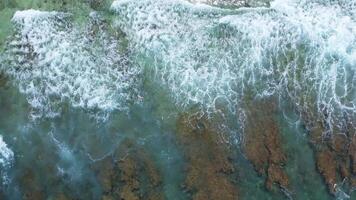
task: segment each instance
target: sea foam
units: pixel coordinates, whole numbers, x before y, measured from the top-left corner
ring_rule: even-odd
[[[25,94],[33,110],[32,114],[33,118],[44,117],[54,117],[61,113],[61,106],[63,102],[68,102],[71,106],[85,109],[94,112],[95,116],[106,117],[112,110],[126,110],[129,103],[134,102],[137,89],[136,79],[140,70],[127,59],[128,52],[121,49],[120,39],[110,34],[108,30],[109,26],[103,22],[98,14],[90,14],[88,25],[84,28],[80,28],[73,24],[71,15],[67,13],[27,10],[16,12],[12,20],[15,27],[16,34],[11,38],[4,55],[1,69],[7,74],[15,78],[21,92]]]
[[[0,172],[2,183],[2,184],[6,184],[9,183],[10,180],[8,174],[7,175],[7,170],[11,167],[14,161],[14,154],[13,152],[7,145],[4,141],[2,135],[0,135]]]
[[[356,106],[356,77],[355,73],[356,59],[356,42],[355,1],[343,1],[327,2],[318,0],[310,1],[289,0],[285,1],[279,0],[272,2],[269,8],[218,9],[210,6],[202,6],[177,0],[157,1],[151,0],[127,1],[114,1],[111,8],[118,16],[116,25],[128,35],[131,47],[138,54],[152,59],[155,64],[147,66],[154,69],[162,84],[168,88],[175,102],[183,108],[199,104],[204,111],[214,112],[222,105],[234,112],[238,111],[246,93],[261,98],[272,95],[290,99],[301,113],[314,113],[330,127],[328,131],[332,132],[334,127],[342,128],[345,124],[355,120]]]

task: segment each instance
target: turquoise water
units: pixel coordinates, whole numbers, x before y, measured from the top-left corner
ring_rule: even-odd
[[[15,155],[14,164],[7,172],[12,179],[11,184],[3,188],[8,199],[21,199],[22,192],[32,188],[28,185],[21,187],[21,178],[28,169],[34,173],[36,187],[42,188],[49,198],[54,198],[59,191],[63,191],[72,197],[83,199],[100,199],[102,190],[99,182],[90,166],[100,161],[107,156],[111,156],[125,138],[131,138],[153,155],[153,159],[163,176],[163,188],[166,199],[187,199],[187,195],[182,190],[181,185],[184,180],[184,160],[177,144],[174,132],[174,115],[164,120],[157,117],[157,111],[162,105],[165,111],[177,112],[173,106],[154,103],[159,101],[150,102],[154,97],[141,105],[134,107],[128,116],[117,113],[106,123],[98,123],[81,110],[68,107],[58,119],[34,122],[27,118],[29,108],[24,97],[11,87],[1,87],[1,96],[6,98],[1,98],[1,113],[7,113],[7,115],[1,115],[1,133],[9,147],[13,150]],[[306,140],[303,129],[286,124],[285,120],[281,119],[281,126],[285,147],[288,154],[288,174],[291,178],[294,199],[331,199],[320,176],[315,170],[313,154]],[[265,190],[263,178],[258,176],[251,165],[242,154],[236,146],[236,161],[239,171],[236,177],[242,199],[286,199],[282,192],[272,193]],[[164,98],[164,94],[161,93],[160,103]],[[56,172],[59,167],[61,173]]]
[[[227,177],[238,189],[239,199],[356,199],[354,192],[348,198],[330,194],[315,164],[314,152],[309,142],[307,124],[303,124],[303,113],[326,124],[325,135],[336,134],[355,119],[356,107],[356,47],[356,2],[352,0],[326,1],[283,0],[267,1],[229,1],[223,2],[170,0],[64,1],[5,1],[0,1],[0,199],[58,199],[64,194],[69,199],[103,199],[106,192],[99,173],[111,167],[107,160],[125,160],[123,149],[128,152],[145,152],[160,176],[161,182],[158,188],[164,199],[191,199],[192,194],[183,187],[189,166],[188,153],[180,140],[178,122],[180,116],[188,112],[192,116],[203,116],[209,119],[222,119],[211,123],[218,127],[220,141],[215,141],[231,152],[230,162],[236,167],[236,171]],[[287,191],[275,185],[271,192],[265,188],[265,176],[259,176],[242,150],[246,112],[250,112],[243,107],[246,94],[257,100],[276,96],[280,109],[272,118],[278,122],[278,129],[281,134],[282,148],[288,159],[284,167],[289,178],[290,186]],[[134,192],[141,192],[150,187],[139,170],[139,179],[145,184]],[[122,186],[121,171],[116,169],[113,175],[118,183],[112,184]],[[133,145],[125,147],[127,141]]]
[[[138,146],[141,146],[152,155],[154,162],[162,173],[164,186],[163,190],[168,199],[185,199],[181,189],[183,166],[182,154],[178,151],[170,119],[174,122],[174,115],[164,120],[157,117],[155,110],[164,105],[151,102],[154,98],[146,100],[140,105],[131,107],[132,111],[127,114],[113,113],[109,121],[99,123],[84,111],[79,109],[74,109],[64,104],[65,108],[61,116],[55,119],[48,119],[34,122],[29,117],[29,108],[23,96],[10,86],[1,88],[1,96],[7,98],[1,98],[1,113],[8,113],[1,116],[1,133],[8,146],[13,150],[15,155],[14,164],[7,172],[12,179],[10,184],[2,188],[9,199],[21,198],[23,190],[33,189],[31,185],[19,186],[24,181],[20,179],[29,170],[35,177],[34,184],[50,198],[54,198],[57,193],[62,190],[69,196],[84,199],[100,199],[102,190],[97,178],[91,168],[96,162],[100,163],[102,159],[112,156],[123,140],[130,138],[137,142]],[[170,106],[165,106],[166,112]]]

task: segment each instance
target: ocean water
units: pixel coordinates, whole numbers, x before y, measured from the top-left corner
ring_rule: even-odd
[[[356,0],[260,0],[203,1],[167,0],[98,0],[85,1],[5,0],[0,3],[0,199],[57,199],[64,194],[70,199],[103,199],[105,192],[97,170],[104,169],[106,159],[125,159],[116,157],[125,146],[125,141],[132,141],[135,151],[141,149],[149,155],[161,177],[160,191],[165,199],[191,199],[192,195],[183,187],[187,170],[187,153],[178,136],[177,121],[182,114],[206,117],[211,120],[222,119],[218,126],[222,136],[219,145],[225,145],[233,154],[232,163],[237,166],[237,172],[230,177],[237,186],[240,199],[356,199],[354,192],[344,192],[342,182],[338,183],[340,190],[335,196],[329,193],[322,177],[317,170],[314,152],[308,140],[308,124],[302,120],[307,115],[311,120],[324,122],[323,135],[339,134],[348,126],[355,128],[356,118]],[[247,109],[244,107],[247,95],[256,100],[272,97],[278,99],[278,112],[272,118],[277,121],[283,148],[288,158],[285,168],[290,180],[291,190],[278,189],[269,192],[265,186],[265,176],[259,176],[242,150]]]

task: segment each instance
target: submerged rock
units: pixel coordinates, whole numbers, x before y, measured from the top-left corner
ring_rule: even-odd
[[[315,152],[316,160],[316,166],[318,170],[324,179],[330,193],[336,195],[338,191],[342,186],[346,193],[351,193],[356,186],[355,160],[356,156],[356,140],[355,131],[353,128],[345,129],[344,132],[330,135],[326,135],[325,132],[326,128],[324,127],[322,123],[315,123],[313,128],[310,129],[310,143],[313,148]]]
[[[30,169],[26,169],[20,179],[20,183],[22,190],[23,194],[22,198],[28,200],[40,200],[45,199],[45,192],[43,188],[41,188],[40,184],[36,178],[36,176],[32,170]]]
[[[104,193],[102,199],[105,200],[115,199],[130,200],[137,200],[141,199],[156,200],[164,199],[161,186],[161,178],[159,172],[154,163],[151,157],[147,154],[145,150],[130,140],[124,140],[121,144],[114,158],[109,157],[101,161],[99,165],[94,166],[94,170],[98,172],[98,177]]]
[[[238,198],[238,193],[236,185],[233,182],[233,174],[235,170],[231,157],[232,155],[228,145],[222,142],[219,133],[208,119],[195,116],[191,117],[187,114],[180,117],[177,123],[177,135],[179,142],[182,146],[186,161],[187,169],[187,174],[184,184],[184,188],[192,195],[192,199],[197,200],[220,199],[228,200]]]
[[[5,77],[5,75],[1,73],[0,74],[0,87],[4,87],[6,85],[7,81],[7,77]]]
[[[282,147],[282,142],[277,121],[273,118],[277,111],[277,106],[273,100],[264,100],[258,101],[248,101],[246,107],[247,123],[244,128],[244,141],[243,148],[247,157],[252,163],[256,171],[261,175],[266,176],[266,185],[267,189],[272,190],[274,184],[276,184],[283,189],[287,189],[289,185],[289,179],[283,167],[287,160],[287,158]]]
[[[343,111],[343,115],[338,116],[337,121],[329,120],[331,114],[327,112],[328,106],[324,105],[320,108],[325,112],[320,114],[316,105],[306,100],[308,107],[310,107],[309,112],[303,111],[301,113],[301,118],[305,126],[309,133],[308,137],[311,148],[312,147],[315,154],[316,162],[315,164],[317,169],[323,178],[329,192],[335,196],[350,194],[356,186],[355,160],[356,156],[356,130],[354,126],[356,119],[354,115],[350,114],[346,111]]]

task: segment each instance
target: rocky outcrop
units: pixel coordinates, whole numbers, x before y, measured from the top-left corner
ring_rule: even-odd
[[[249,161],[250,160],[258,174],[266,176],[266,186],[269,190],[273,190],[273,185],[276,184],[282,188],[287,189],[289,185],[289,179],[283,167],[287,159],[282,147],[282,143],[277,121],[276,121],[274,116],[277,111],[277,107],[275,101],[271,100],[264,100],[246,101],[246,123],[244,129],[244,138],[243,149]]]
[[[197,200],[215,200],[217,199],[232,200],[238,199],[238,191],[232,180],[235,169],[231,157],[231,153],[227,144],[220,142],[219,133],[206,117],[190,116],[186,114],[178,118],[177,127],[177,136],[186,160],[186,168],[187,172],[185,181],[183,185],[184,189],[190,194],[192,199]]]
[[[140,147],[132,141],[128,140],[124,140],[121,144],[114,158],[109,157],[101,161],[100,165],[94,166],[94,170],[98,172],[98,176],[104,192],[102,199],[105,200],[117,199],[128,200],[137,200],[141,199],[154,200],[159,200],[164,199],[161,186],[161,178],[157,169],[153,161],[143,148]]]
[[[316,164],[316,168],[322,176],[327,187],[330,193],[337,196],[338,190],[342,187],[343,192],[350,193],[356,186],[356,172],[355,170],[356,164],[355,160],[356,156],[356,130],[354,126],[356,123],[356,118],[352,118],[352,115],[347,115],[345,110],[344,116],[339,116],[336,122],[327,121],[328,117],[328,112],[321,113],[315,104],[307,103],[308,111],[301,111],[301,117],[305,126],[309,133],[309,142],[315,153]]]
[[[356,173],[355,169],[356,163],[355,164],[356,152],[356,136],[354,130],[348,129],[344,132],[337,132],[330,135],[326,135],[325,132],[326,128],[324,127],[322,123],[315,123],[314,126],[310,130],[310,143],[315,151],[316,161],[316,166],[318,170],[324,179],[327,186],[329,190],[332,194],[336,194],[338,187],[343,183],[346,188],[356,188]]]

